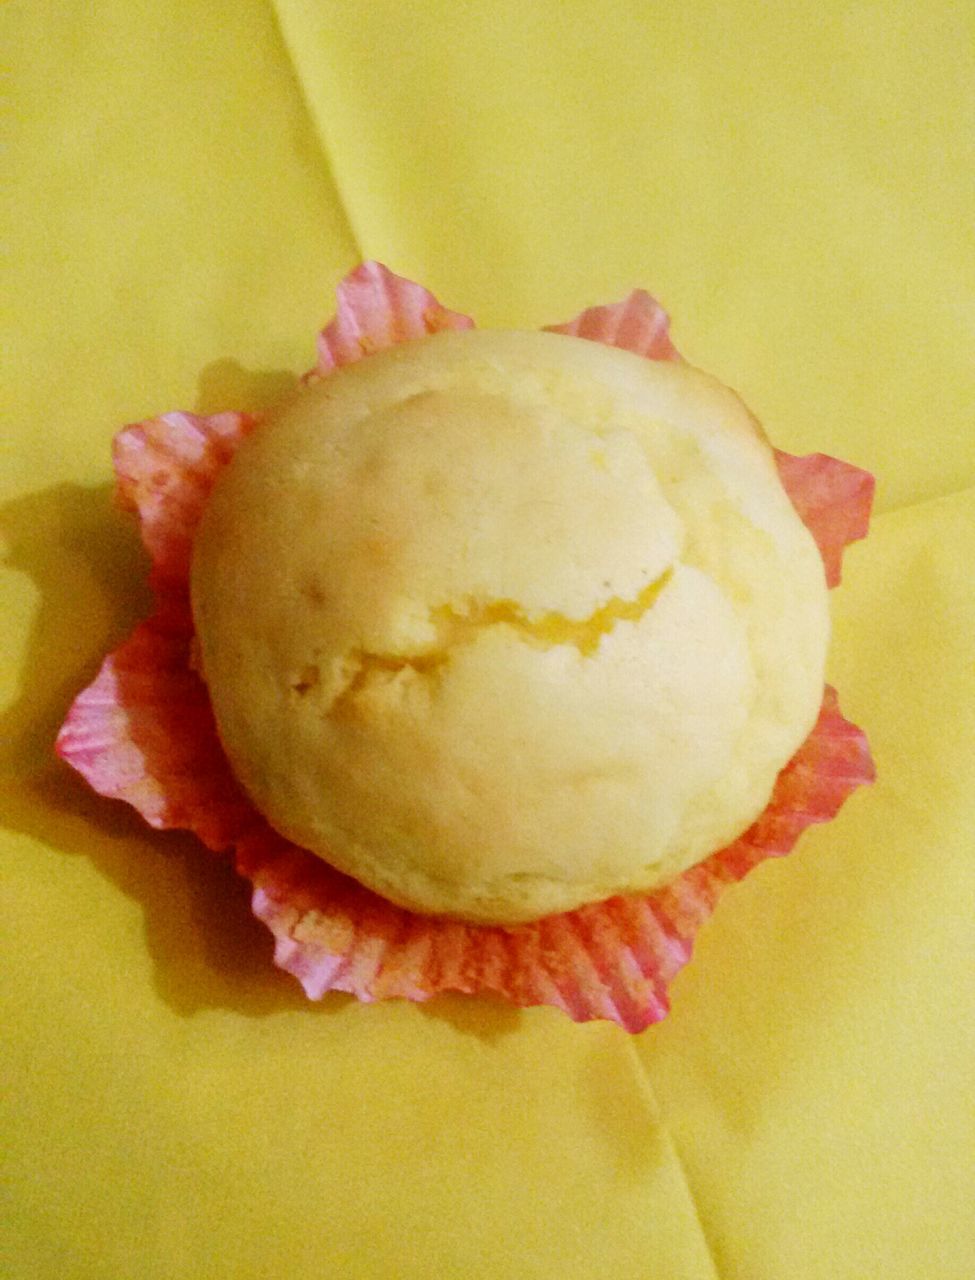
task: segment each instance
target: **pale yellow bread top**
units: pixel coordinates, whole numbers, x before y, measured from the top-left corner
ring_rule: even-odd
[[[739,836],[766,806],[777,774],[809,733],[821,702],[828,633],[827,595],[821,558],[780,484],[770,449],[738,397],[687,364],[657,362],[562,334],[475,331],[444,333],[369,357],[304,390],[247,440],[217,482],[195,544],[191,591],[202,664],[224,746],[240,782],[275,829],[396,903],[477,921],[515,923],[657,885]]]

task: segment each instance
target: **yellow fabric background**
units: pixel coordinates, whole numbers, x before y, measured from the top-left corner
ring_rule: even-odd
[[[16,1280],[203,1277],[612,1277],[616,1280],[967,1280],[975,1271],[973,794],[975,790],[975,431],[972,84],[975,12],[958,5],[700,3],[341,0],[99,0],[84,6],[10,2],[1,13],[14,63],[3,218],[12,303],[2,438],[2,769],[5,1044],[6,1273]],[[634,1041],[613,1028],[477,1001],[362,1007],[341,996],[310,1007],[270,964],[270,941],[249,918],[244,888],[182,838],[153,836],[50,763],[50,741],[70,697],[145,606],[135,532],[109,506],[109,438],[118,424],[169,408],[261,408],[307,366],[337,278],[361,256],[377,256],[487,324],[537,325],[644,284],[669,306],[679,347],[741,390],[783,448],[839,453],[879,474],[878,519],[835,598],[834,674],[846,712],[869,729],[881,780],[785,862],[765,865],[728,896],[676,986],[672,1017]]]

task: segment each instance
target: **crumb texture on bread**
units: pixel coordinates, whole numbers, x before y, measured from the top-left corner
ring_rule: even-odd
[[[304,390],[246,441],[218,480],[196,539],[191,592],[202,665],[226,754],[256,805],[279,831],[398,904],[482,922],[518,923],[621,893],[651,889],[740,835],[765,807],[776,776],[810,731],[820,707],[828,633],[827,595],[821,558],[779,482],[770,449],[740,399],[687,364],[655,362],[565,335],[475,331],[440,334],[369,357]]]

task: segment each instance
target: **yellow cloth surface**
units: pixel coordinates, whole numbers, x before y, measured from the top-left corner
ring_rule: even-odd
[[[13,311],[3,396],[0,796],[4,926],[4,1274],[16,1280],[497,1276],[663,1280],[967,1280],[974,1272],[975,820],[975,431],[972,84],[975,12],[956,4],[707,4],[286,0],[97,0],[86,7],[12,1],[0,16],[14,65],[3,226]],[[782,448],[834,452],[878,473],[878,516],[870,540],[851,551],[836,603],[832,671],[846,713],[868,728],[881,776],[832,823],[728,893],[675,988],[672,1017],[635,1040],[610,1025],[573,1026],[562,1014],[459,999],[365,1007],[337,995],[314,1007],[270,963],[271,941],[248,914],[246,889],[186,838],[152,835],[122,808],[96,799],[50,759],[51,739],[71,697],[145,607],[144,565],[132,526],[110,509],[109,439],[118,424],[170,408],[261,408],[312,362],[313,332],[330,315],[334,282],[360,256],[376,256],[485,323],[536,326],[643,284],[671,309],[677,346],[740,390]]]

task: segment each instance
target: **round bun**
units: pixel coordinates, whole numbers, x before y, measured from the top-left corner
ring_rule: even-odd
[[[196,540],[192,570],[193,613],[219,733],[236,775],[273,828],[392,901],[425,912],[508,925],[658,885],[738,837],[766,806],[777,775],[812,729],[821,700],[828,633],[827,591],[819,553],[780,484],[770,447],[737,396],[684,363],[662,363],[561,334],[447,332],[373,355],[304,390],[247,440],[217,482]]]

